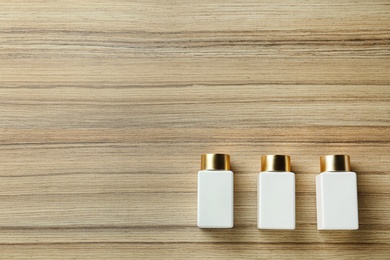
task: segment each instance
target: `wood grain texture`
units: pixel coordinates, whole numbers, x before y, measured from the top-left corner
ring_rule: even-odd
[[[0,1],[0,259],[33,259],[131,259],[213,258],[234,259],[252,258],[343,259],[389,259],[390,252],[390,5],[388,0],[296,1],[237,1],[233,0],[193,1],[154,0],[134,1]],[[315,177],[319,170],[319,155],[347,153],[352,157],[352,167],[358,174],[360,230],[356,231],[319,232],[316,228]],[[261,154],[291,154],[293,170],[296,174],[297,229],[293,231],[261,231],[256,228],[256,180]],[[196,192],[200,153],[230,153],[235,177],[235,228],[222,230],[201,230],[196,227]]]

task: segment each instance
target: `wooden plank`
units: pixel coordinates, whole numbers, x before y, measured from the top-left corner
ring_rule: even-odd
[[[101,258],[99,259],[112,258],[118,259],[139,258],[145,258],[145,252],[148,252],[146,259],[165,259],[180,258],[185,255],[187,258],[202,259],[206,256],[209,258],[214,258],[235,259],[243,257],[248,258],[261,258],[265,259],[267,256],[276,254],[282,258],[290,258],[293,256],[302,259],[320,259],[329,258],[348,259],[352,258],[358,254],[366,258],[387,259],[389,249],[388,245],[376,244],[360,244],[356,245],[346,244],[302,244],[271,244],[249,243],[228,243],[224,244],[214,243],[209,244],[199,243],[179,243],[177,244],[165,243],[128,244],[102,243],[87,244],[79,243],[74,244],[58,244],[18,245],[3,246],[2,254],[5,258],[13,257],[16,259],[22,259],[27,255],[33,255],[32,259],[36,259],[47,258],[48,254],[52,259],[75,258],[92,259]]]
[[[390,127],[390,6],[387,0],[298,1],[228,0],[198,1],[147,0],[85,1],[68,0],[60,2],[15,0],[0,1],[0,259],[141,259],[221,258],[226,259],[262,258],[289,259],[388,259],[390,252],[390,164],[389,159]],[[360,230],[354,231],[318,231],[316,227],[315,176],[319,170],[319,156],[325,154],[349,154],[358,177]],[[293,231],[269,231],[256,229],[256,181],[261,154],[291,154],[293,170],[296,174],[297,229]],[[231,154],[235,177],[235,225],[234,229],[204,230],[196,228],[196,192],[200,153],[222,152]]]

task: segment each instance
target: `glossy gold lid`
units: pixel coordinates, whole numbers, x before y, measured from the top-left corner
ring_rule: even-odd
[[[261,171],[283,171],[290,172],[291,170],[290,160],[290,156],[286,155],[264,155],[262,156],[261,157]]]
[[[351,171],[350,162],[350,156],[346,155],[326,155],[320,157],[320,170],[321,172],[332,171]]]
[[[227,154],[202,154],[201,157],[201,170],[230,170],[230,156]]]

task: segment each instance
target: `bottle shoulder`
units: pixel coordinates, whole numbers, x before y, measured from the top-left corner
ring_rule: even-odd
[[[265,171],[263,172],[259,172],[259,175],[295,175],[295,173],[293,172],[282,172],[284,171],[277,172]]]
[[[202,170],[198,171],[198,174],[213,174],[218,173],[233,174],[233,171],[227,170]]]
[[[352,175],[356,175],[356,172],[348,171],[337,171],[339,172],[333,171],[325,171],[327,172],[322,172],[317,175],[328,175],[341,174]]]

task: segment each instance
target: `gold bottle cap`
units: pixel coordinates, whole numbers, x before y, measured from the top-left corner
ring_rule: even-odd
[[[350,162],[350,156],[346,155],[328,155],[324,156],[320,156],[320,170],[321,172],[334,171],[351,171]]]
[[[201,157],[201,170],[230,170],[230,156],[227,154],[202,154]]]
[[[267,171],[283,171],[290,172],[291,170],[290,160],[290,156],[286,155],[264,155],[262,156],[261,157],[261,170],[262,172]]]

